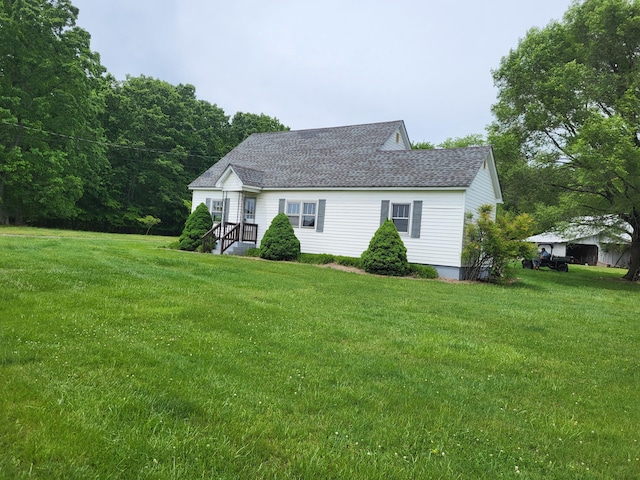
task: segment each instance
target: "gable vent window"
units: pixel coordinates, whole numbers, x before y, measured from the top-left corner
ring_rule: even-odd
[[[408,233],[409,225],[410,204],[392,204],[392,220],[396,227],[399,233]]]
[[[315,228],[316,224],[316,220],[317,204],[314,202],[287,202],[286,209],[286,214],[291,224],[295,228]]]
[[[399,143],[400,141],[400,134],[398,133],[396,133],[396,138],[395,136],[396,140],[395,139],[396,143]]]

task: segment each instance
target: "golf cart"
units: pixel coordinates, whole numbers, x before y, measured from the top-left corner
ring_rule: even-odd
[[[573,263],[573,258],[568,256],[553,256],[553,245],[549,244],[538,244],[538,247],[547,247],[550,254],[549,258],[531,259],[522,259],[522,268],[534,269],[537,262],[537,268],[546,267],[561,272],[568,272],[568,264]]]

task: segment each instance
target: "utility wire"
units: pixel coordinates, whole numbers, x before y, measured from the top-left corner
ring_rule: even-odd
[[[59,137],[67,139],[85,142],[103,146],[126,149],[143,152],[170,155],[185,155],[189,157],[193,157],[217,161],[216,157],[190,153],[171,152],[143,147],[130,146],[95,140],[61,134],[45,130],[18,124],[1,119],[0,122],[6,125],[48,135]]]

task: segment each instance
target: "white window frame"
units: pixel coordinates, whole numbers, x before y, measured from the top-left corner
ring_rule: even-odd
[[[396,227],[396,228],[400,234],[405,235],[410,234],[411,224],[411,202],[403,203],[405,202],[397,202],[391,204],[390,214],[390,218]],[[406,230],[402,230],[398,227],[398,223],[406,221]],[[396,211],[396,207],[406,207],[406,215],[400,215],[405,213],[404,211]]]
[[[301,201],[287,201],[286,203],[285,212],[293,228],[315,229],[317,223],[318,201]]]
[[[222,199],[211,199],[210,213],[212,217],[213,223],[221,222],[223,217],[224,211],[224,203]],[[214,208],[218,206],[220,208]]]

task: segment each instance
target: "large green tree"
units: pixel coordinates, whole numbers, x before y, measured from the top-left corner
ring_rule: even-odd
[[[493,110],[497,120],[494,129],[495,133],[518,139],[520,153],[532,163],[541,162],[551,166],[556,174],[552,181],[561,189],[558,206],[567,220],[578,216],[608,223],[615,219],[614,229],[626,229],[631,236],[631,266],[624,279],[633,279],[640,264],[640,2],[635,0],[586,0],[573,2],[562,21],[550,23],[546,28],[530,30],[515,49],[502,59],[500,66],[494,73],[494,80],[499,90],[498,101]]]
[[[229,128],[228,118],[219,107],[196,98],[194,86],[188,85],[172,85],[162,80],[143,76],[127,78],[124,82],[112,79],[106,93],[106,109],[102,120],[109,143],[108,156],[112,170],[110,179],[112,200],[105,212],[105,225],[112,230],[128,230],[137,228],[138,218],[151,215],[162,220],[161,230],[166,233],[177,233],[181,230],[189,211],[185,206],[185,201],[191,199],[187,185],[229,150],[228,132]]]
[[[0,5],[0,223],[24,223],[76,218],[82,213],[81,202],[92,203],[103,188],[102,175],[108,168],[100,141],[104,138],[96,116],[102,108],[102,102],[97,92],[103,70],[98,55],[90,51],[90,34],[75,25],[78,11],[69,0],[1,0]]]
[[[230,126],[230,141],[234,146],[240,143],[253,133],[258,133],[283,131],[290,129],[284,125],[276,118],[270,117],[264,114],[255,114],[251,113],[237,112],[232,118]]]

